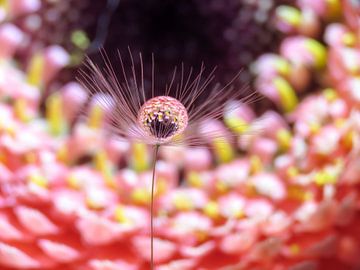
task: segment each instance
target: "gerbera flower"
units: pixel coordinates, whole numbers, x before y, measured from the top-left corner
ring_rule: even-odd
[[[183,64],[179,73],[175,69],[169,83],[164,86],[158,86],[155,82],[155,70],[153,57],[151,72],[151,82],[144,79],[145,71],[141,53],[139,57],[140,66],[136,68],[134,59],[129,49],[131,66],[129,72],[125,67],[122,57],[119,52],[120,68],[118,73],[112,65],[108,57],[103,53],[104,64],[102,68],[89,59],[86,64],[87,69],[82,71],[83,83],[90,91],[92,96],[97,100],[99,105],[111,113],[108,113],[107,126],[120,137],[132,141],[142,142],[154,146],[154,155],[151,194],[151,269],[153,269],[153,200],[156,159],[160,145],[177,145],[183,143],[193,145],[204,144],[197,130],[204,130],[202,126],[206,120],[221,117],[223,107],[226,102],[244,96],[244,88],[236,89],[231,85],[239,75],[239,73],[227,84],[223,86],[217,85],[210,89],[214,76],[214,69],[205,76],[205,67],[201,66],[199,72],[195,73],[192,67],[187,73]],[[205,137],[218,139],[224,136],[224,130],[212,129]],[[242,102],[248,101],[255,95],[249,95]],[[200,103],[194,103],[200,98],[204,101]]]

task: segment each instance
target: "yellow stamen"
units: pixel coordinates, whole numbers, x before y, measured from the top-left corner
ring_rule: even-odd
[[[354,144],[355,139],[354,139],[356,135],[356,134],[357,133],[352,130],[348,131],[344,136],[342,142],[345,148],[348,149],[352,149]]]
[[[79,184],[79,179],[74,175],[69,175],[66,179],[67,184],[72,188],[75,189],[79,189],[80,185]]]
[[[222,193],[226,193],[229,189],[229,187],[222,181],[217,181],[215,185],[216,189],[218,192],[224,194]]]
[[[298,103],[298,99],[294,89],[293,88],[286,80],[280,77],[278,77],[273,80],[274,85],[278,92],[280,99],[280,104],[282,108],[285,112],[290,112],[294,110]]]
[[[319,123],[315,122],[311,122],[310,124],[309,122],[309,127],[311,134],[315,135],[316,134],[320,131],[321,127]]]
[[[335,101],[338,97],[338,95],[336,91],[332,88],[326,88],[325,90],[324,88],[323,94],[326,100],[330,102]]]
[[[123,206],[119,205],[117,205],[115,209],[114,218],[116,221],[122,224],[132,224],[131,220],[128,218],[126,216]]]
[[[0,0],[0,9],[3,9],[7,14],[7,12],[9,9],[9,0]]]
[[[296,27],[300,25],[302,18],[301,12],[297,9],[293,7],[289,6],[281,5],[283,6],[279,6],[276,10],[277,15],[280,19],[293,26]]]
[[[46,118],[48,122],[49,128],[51,133],[55,135],[60,135],[64,129],[65,125],[65,122],[63,116],[62,101],[61,97],[59,93],[55,93],[53,94],[47,98],[46,103]]]
[[[199,188],[203,186],[203,184],[199,173],[192,171],[188,174],[187,178],[187,182],[188,182],[190,186]]]
[[[241,209],[235,209],[237,210],[233,210],[231,214],[231,217],[236,219],[240,219],[246,216],[245,215],[245,214],[243,210]]]
[[[58,150],[56,154],[57,159],[61,162],[63,163],[67,163],[68,159],[68,149],[66,145],[62,145],[64,146],[61,146]]]
[[[285,151],[286,150],[291,146],[291,142],[292,138],[291,133],[286,129],[280,129],[276,134],[276,138],[279,145],[281,149],[281,150]]]
[[[24,122],[26,122],[29,120],[29,116],[27,113],[27,103],[25,99],[21,98],[17,99],[16,98],[14,105],[14,110],[15,116],[19,119]]]
[[[105,184],[110,188],[116,189],[117,186],[114,178],[112,172],[111,174],[111,170],[110,170],[105,174],[103,175]]]
[[[307,39],[305,42],[305,47],[313,54],[314,58],[314,64],[315,68],[319,69],[323,68],[326,65],[327,61],[327,51],[325,47],[319,42],[313,39]]]
[[[288,75],[290,73],[290,69],[291,67],[288,61],[284,59],[280,58],[282,59],[278,59],[275,63],[276,69],[278,70],[279,74],[283,75],[284,76]]]
[[[287,171],[287,175],[289,178],[293,178],[299,175],[299,171],[296,167],[292,166],[288,168]]]
[[[248,123],[243,120],[243,119],[235,117],[229,117],[225,118],[225,124],[234,132],[238,134],[242,134],[248,131],[249,127]]]
[[[263,167],[261,159],[256,155],[252,155],[250,158],[250,172],[251,174],[255,174],[261,171]]]
[[[139,172],[147,170],[149,167],[149,161],[147,147],[145,144],[141,143],[133,143],[132,146],[132,154],[131,159],[132,157],[131,163],[134,170]]]
[[[314,177],[314,181],[317,185],[322,186],[326,185],[327,184],[334,184],[337,182],[337,178],[336,175],[332,174],[331,173],[324,170],[316,173]]]
[[[102,121],[103,121],[104,113],[102,107],[99,105],[94,105],[91,110],[90,115],[89,113],[89,118],[88,123],[89,127],[96,129],[101,127]]]
[[[177,210],[182,211],[187,211],[192,210],[194,206],[190,199],[185,195],[181,194],[177,194],[179,195],[176,195],[173,201],[174,204]]]
[[[87,207],[93,210],[99,210],[104,208],[104,204],[103,206],[102,204],[98,202],[94,199],[90,197],[87,197],[85,201],[87,206],[89,206]]]
[[[103,176],[104,180],[108,187],[115,188],[116,186],[115,181],[113,178],[111,165],[108,159],[107,154],[105,151],[101,150],[96,153],[94,157],[94,164],[96,169],[101,172],[102,176]]]
[[[106,172],[108,168],[107,159],[107,155],[105,151],[101,150],[96,153],[94,157],[94,164],[96,169],[101,172]]]
[[[48,183],[47,179],[43,176],[39,174],[32,174],[31,176],[30,174],[28,181],[29,179],[29,182],[37,185],[41,187],[46,188],[48,187]]]
[[[343,35],[343,40],[342,38],[344,45],[351,47],[355,45],[357,40],[355,34],[351,32],[348,32]]]
[[[226,139],[219,138],[215,138],[213,141],[214,152],[217,159],[219,163],[225,163],[231,161],[234,157],[234,152],[233,148],[230,143],[225,140]]]
[[[135,188],[131,194],[131,198],[134,203],[140,205],[147,205],[149,204],[151,199],[151,195],[149,191],[150,190],[148,190],[144,188]]]
[[[156,185],[155,189],[156,187],[155,193],[156,191],[156,195],[161,195],[165,194],[168,189],[168,187],[166,179],[162,178],[158,178],[157,180],[156,178]]]
[[[17,132],[14,126],[15,125],[7,125],[9,126],[5,126],[4,129],[5,132],[12,137],[15,137]]]
[[[288,197],[291,199],[301,201],[307,201],[312,199],[313,198],[313,194],[309,191],[307,191],[303,188],[301,186],[295,185],[290,185],[288,189]]]
[[[209,201],[205,206],[203,210],[204,212],[204,214],[213,219],[217,219],[218,218],[220,213],[219,208],[219,207],[218,203],[214,201]]]
[[[27,80],[29,84],[41,87],[43,82],[44,66],[44,57],[42,54],[38,53],[31,58],[28,68]]]

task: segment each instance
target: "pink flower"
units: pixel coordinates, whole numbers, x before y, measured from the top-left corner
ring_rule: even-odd
[[[115,92],[110,96],[100,94],[90,100],[89,119],[76,118],[88,98],[79,85],[72,83],[62,87],[61,93],[52,93],[45,102],[45,120],[39,108],[42,97],[39,89],[49,83],[68,60],[68,53],[56,46],[50,46],[29,60],[27,75],[15,67],[10,60],[22,41],[22,35],[10,24],[0,26],[0,44],[4,47],[0,69],[0,95],[3,101],[0,110],[0,269],[144,270],[151,266],[151,237],[153,236],[155,270],[238,269],[300,270],[320,269],[333,270],[359,268],[360,237],[359,146],[360,123],[358,109],[358,72],[356,60],[359,56],[357,8],[351,1],[341,2],[347,17],[335,24],[326,25],[329,18],[338,12],[339,1],[303,1],[297,3],[301,17],[298,25],[291,25],[287,12],[280,14],[282,26],[300,36],[285,38],[280,49],[281,55],[268,54],[260,58],[254,67],[258,89],[286,114],[269,110],[258,117],[250,106],[239,101],[221,102],[212,96],[210,109],[215,109],[217,121],[207,121],[203,116],[212,112],[205,110],[200,112],[199,119],[190,113],[185,118],[181,106],[172,99],[161,97],[165,109],[154,112],[167,115],[169,107],[173,115],[183,117],[182,124],[198,123],[203,135],[190,132],[187,142],[194,143],[198,148],[183,146],[173,149],[161,149],[157,163],[153,218],[154,234],[149,232],[152,217],[150,212],[151,154],[149,147],[140,143],[133,143],[103,130],[112,120]],[[146,114],[129,119],[122,117],[120,132],[126,138],[125,129],[146,124],[141,134],[166,144],[168,138],[150,123],[164,118],[151,118],[159,100],[141,100],[135,106]],[[326,47],[318,41],[302,35],[305,25],[313,26],[314,21],[324,22]],[[39,8],[38,1],[12,1],[9,17]],[[191,107],[192,101],[185,96],[181,100],[195,110],[202,107]],[[101,86],[115,86],[114,82],[96,81]],[[171,134],[169,142],[184,142]],[[320,88],[312,92],[311,78]],[[306,10],[311,10],[312,17],[306,18]],[[131,96],[120,96],[123,103]],[[120,107],[119,112],[130,112]]]

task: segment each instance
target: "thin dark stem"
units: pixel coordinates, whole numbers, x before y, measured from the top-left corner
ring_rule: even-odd
[[[153,244],[154,234],[154,228],[153,224],[154,214],[154,195],[155,177],[156,163],[159,149],[160,147],[160,145],[156,144],[154,150],[154,157],[152,168],[152,173],[151,192],[151,207],[150,211],[151,217],[150,225],[151,247],[151,252],[150,269],[153,270],[154,268],[154,248]]]

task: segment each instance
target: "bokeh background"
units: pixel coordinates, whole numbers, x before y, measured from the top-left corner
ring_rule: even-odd
[[[151,57],[155,54],[157,83],[167,82],[175,66],[198,67],[203,63],[210,69],[217,67],[216,80],[223,85],[242,69],[233,86],[240,91],[245,84],[251,92],[258,92],[261,98],[248,105],[236,100],[225,105],[222,119],[208,121],[209,127],[223,133],[226,142],[204,137],[204,147],[162,147],[157,164],[155,207],[155,261],[157,270],[359,270],[360,264],[360,2],[355,0],[111,0],[0,0],[0,270],[22,269],[131,270],[149,269],[150,249],[149,225],[152,148],[140,143],[121,141],[104,128],[109,112],[75,80],[86,55],[97,63],[101,61],[99,49],[103,49],[114,63],[118,50],[124,57],[125,66],[129,66],[128,47],[134,55],[142,52],[146,70],[151,70]],[[145,72],[145,79],[149,80],[152,72]]]

